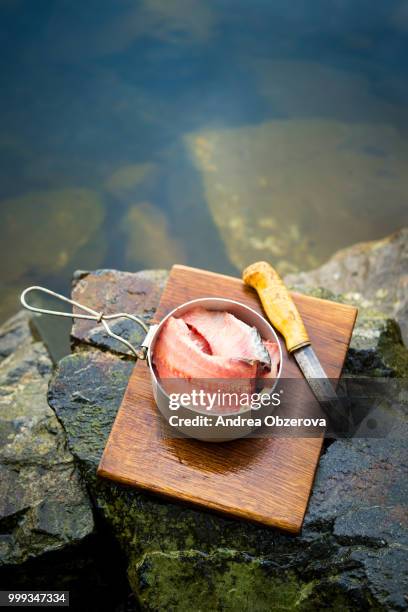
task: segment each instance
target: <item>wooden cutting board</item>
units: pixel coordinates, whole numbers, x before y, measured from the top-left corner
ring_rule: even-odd
[[[145,362],[139,361],[133,371],[102,457],[98,470],[98,475],[180,501],[217,511],[227,515],[250,520],[298,533],[301,528],[322,446],[322,437],[300,437],[247,438],[225,443],[206,443],[187,438],[171,439],[162,436],[162,421],[153,399],[148,368]],[[328,376],[336,380],[340,375],[348,348],[357,312],[354,307],[297,294],[293,295],[315,350]],[[243,302],[262,314],[262,309],[255,292],[238,279],[176,264],[172,269],[156,314],[156,322],[181,303],[200,297],[223,297]],[[282,347],[284,352],[282,377],[302,379],[302,375],[292,357],[288,356],[282,339]],[[309,388],[304,384],[302,394],[296,400],[297,408],[315,401]]]

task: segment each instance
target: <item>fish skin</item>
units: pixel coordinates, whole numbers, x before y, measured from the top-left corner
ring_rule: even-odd
[[[265,372],[261,375],[263,379],[264,378],[272,378],[272,379],[277,377],[280,360],[280,356],[279,347],[277,343],[273,341],[268,340],[264,340],[263,342],[270,356],[271,363],[271,367],[270,371]]]

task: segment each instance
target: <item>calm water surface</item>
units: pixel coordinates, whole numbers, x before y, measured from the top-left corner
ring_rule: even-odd
[[[337,249],[357,241],[378,238],[408,223],[408,88],[407,71],[408,1],[371,2],[352,0],[290,2],[267,0],[90,0],[86,2],[0,0],[0,34],[1,48],[0,157],[1,320],[16,310],[16,295],[25,285],[39,282],[67,293],[72,270],[113,267],[130,270],[170,266],[176,261],[234,274],[254,259],[269,259],[283,272],[315,267]]]

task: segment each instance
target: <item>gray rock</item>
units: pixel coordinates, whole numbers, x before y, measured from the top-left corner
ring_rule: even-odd
[[[26,340],[30,340],[31,336],[29,325],[30,317],[28,313],[22,310],[5,322],[0,328],[0,362],[7,357],[20,345]]]
[[[408,350],[403,342],[399,325],[394,319],[380,311],[366,304],[359,294],[354,294],[353,300],[346,294],[336,294],[327,288],[292,285],[291,288],[311,296],[336,301],[342,303],[351,303],[358,307],[358,314],[344,368],[344,374],[361,376],[364,372],[364,376],[408,378]]]
[[[24,313],[20,313],[0,329],[0,351],[2,355],[7,355],[0,364],[0,566],[23,563],[27,560],[80,542],[93,531],[94,525],[90,501],[75,465],[73,456],[67,448],[64,430],[47,402],[47,389],[52,370],[52,364],[42,343],[33,341],[29,328],[29,319]]]
[[[403,342],[399,325],[396,321],[385,314],[370,308],[360,306],[358,316],[346,360],[345,373],[352,373],[374,376],[408,378],[408,350]],[[358,305],[357,301],[353,302]]]
[[[343,294],[349,303],[353,303],[366,309],[374,309],[383,313],[394,319],[399,323],[405,343],[408,344],[408,228],[404,228],[388,237],[378,241],[360,243],[338,252],[324,265],[314,271],[286,275],[285,280],[289,285],[301,288],[311,288],[322,287],[331,291],[336,294]]]
[[[151,320],[168,276],[167,272],[163,270],[151,270],[132,273],[109,270],[99,270],[93,273],[79,272],[74,274],[72,297],[75,301],[82,303],[96,311],[111,314],[122,312],[139,315],[148,325]],[[112,338],[105,332],[103,327],[92,321],[76,319],[72,329],[72,338],[75,343],[84,343],[91,344],[105,350],[107,349],[121,354],[132,355],[131,351],[127,349],[123,344]],[[113,332],[123,337],[136,347],[141,342],[145,335],[143,329],[129,319],[118,319],[109,324]]]
[[[275,530],[229,519],[169,502],[129,487],[122,487],[96,477],[96,469],[130,374],[132,362],[114,354],[88,349],[81,345],[77,353],[62,360],[49,389],[49,401],[66,430],[70,450],[76,458],[98,509],[117,537],[127,557],[130,583],[144,610],[256,610],[287,609],[314,610],[323,608],[333,610],[402,610],[408,607],[405,596],[408,586],[404,568],[407,558],[406,481],[407,459],[405,447],[407,421],[405,407],[399,407],[400,438],[341,440],[334,442],[322,456],[302,533],[299,537],[288,536]],[[364,335],[364,350],[377,350],[379,337],[387,337],[391,344],[396,338],[381,321],[374,333]],[[353,367],[353,374],[362,374],[360,363],[357,359]],[[138,276],[134,275],[134,292],[138,291]]]

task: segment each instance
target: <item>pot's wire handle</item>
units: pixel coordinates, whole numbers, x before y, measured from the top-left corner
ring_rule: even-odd
[[[114,333],[110,328],[107,321],[122,318],[126,318],[131,320],[142,327],[147,334],[149,328],[146,324],[140,317],[126,313],[119,313],[106,315],[103,311],[99,312],[53,291],[40,286],[32,286],[25,289],[22,293],[20,299],[22,305],[27,309],[33,312],[50,315],[81,319],[92,320],[102,324],[107,334],[122,343],[130,349],[136,358],[142,359],[146,359],[147,348],[143,346],[136,348],[126,339]],[[78,313],[72,313],[60,311],[56,311],[38,307],[28,304],[26,299],[27,295],[34,291],[42,292],[74,306],[88,314]]]

